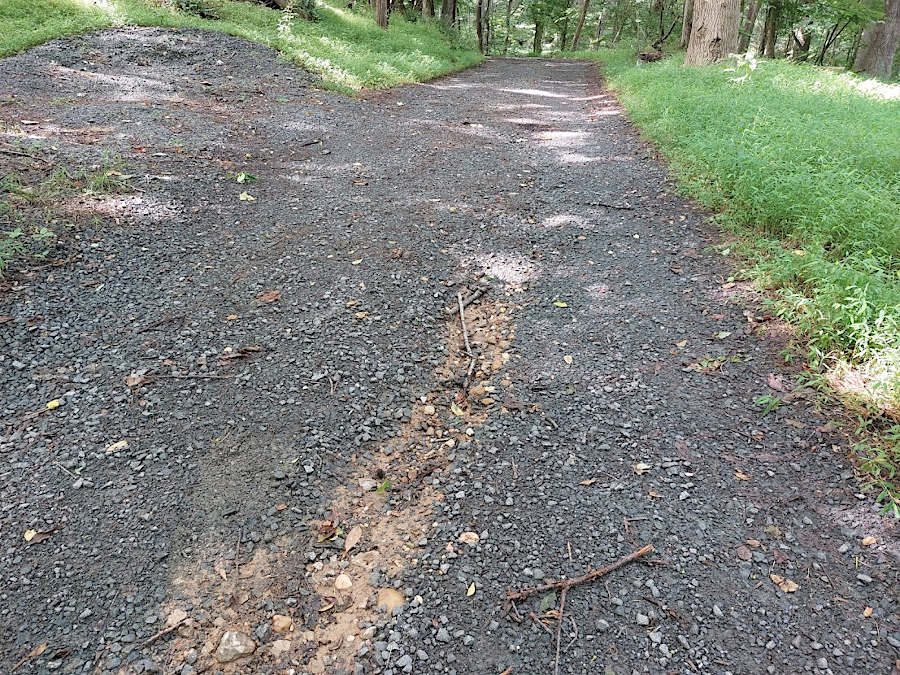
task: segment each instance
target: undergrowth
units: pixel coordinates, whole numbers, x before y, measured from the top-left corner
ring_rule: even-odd
[[[665,153],[685,192],[716,212],[718,224],[740,235],[740,243],[730,249],[749,263],[744,273],[772,292],[777,312],[794,325],[807,347],[809,366],[827,374],[822,378],[846,401],[867,407],[869,441],[857,448],[861,467],[881,491],[881,501],[890,507],[900,495],[900,438],[896,424],[900,416],[900,107],[900,86],[871,87],[854,76],[796,63],[739,61],[702,68],[682,66],[676,57],[653,64],[638,64],[630,52],[609,51],[580,54],[603,62],[603,72],[637,127]]]
[[[284,13],[255,3],[224,0],[80,0],[1,0],[0,5],[0,56],[12,54],[58,36],[101,28],[127,25],[206,28],[253,40],[277,49],[288,59],[321,76],[326,86],[349,92],[367,88],[385,87],[425,80],[477,64],[482,58],[473,45],[453,33],[444,32],[437,21],[408,21],[400,13],[392,15],[389,30],[376,27],[370,8],[364,6],[351,10],[335,0],[320,1],[316,6],[315,21],[304,20],[302,11]]]

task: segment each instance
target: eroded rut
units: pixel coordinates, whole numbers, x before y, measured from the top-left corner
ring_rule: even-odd
[[[13,268],[0,295],[0,377],[4,426],[0,470],[0,664],[21,673],[543,673],[555,670],[559,597],[545,592],[509,608],[506,591],[579,576],[651,542],[656,552],[566,594],[559,664],[562,673],[889,673],[898,658],[897,524],[877,516],[846,460],[848,441],[801,390],[764,418],[753,401],[791,376],[779,355],[785,335],[713,247],[721,240],[692,205],[675,194],[652,150],[640,141],[588,63],[497,59],[451,78],[352,101],[309,88],[309,79],[253,44],[214,33],[133,29],[60,40],[0,62],[0,142],[34,156],[0,155],[3,176],[42,186],[60,169],[99,172],[117,192],[84,194],[79,183],[37,215],[71,225],[47,259]],[[467,354],[456,303],[478,291],[465,313],[471,354]],[[34,192],[7,197],[31,215]]]

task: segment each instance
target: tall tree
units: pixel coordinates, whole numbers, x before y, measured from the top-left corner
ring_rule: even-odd
[[[719,60],[736,51],[738,44],[738,30],[740,19],[740,0],[696,0],[692,28],[685,64],[690,65],[706,65]]]
[[[443,0],[441,11],[441,20],[449,27],[456,27],[457,23],[457,0]]]
[[[578,23],[572,41],[571,50],[574,51],[577,49],[577,45],[580,39],[583,27],[585,22],[590,0],[581,0],[581,9]]]
[[[900,45],[900,0],[885,0],[885,11],[884,20],[867,26],[863,33],[861,47],[857,55],[854,65],[855,70],[880,78],[889,79],[892,74],[893,63]]]
[[[738,52],[744,54],[749,50],[750,42],[756,25],[760,4],[759,0],[749,0],[747,4],[740,31],[738,48]]]
[[[680,49],[687,49],[689,45],[693,20],[694,4],[694,0],[684,0],[682,27],[680,43]]]
[[[763,31],[763,36],[759,50],[759,54],[771,59],[775,57],[775,45],[779,26],[782,7],[781,0],[773,0],[766,9],[765,20]]]
[[[427,18],[434,18],[434,6],[432,0],[422,0],[422,15]]]
[[[375,21],[378,26],[385,29],[388,27],[388,12],[389,0],[375,0]]]

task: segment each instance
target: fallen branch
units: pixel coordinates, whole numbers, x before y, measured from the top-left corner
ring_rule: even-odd
[[[559,674],[561,644],[562,628],[564,621],[564,612],[567,588],[569,588],[564,586],[561,592],[559,614],[557,627],[556,642],[555,665],[554,671],[555,675]]]
[[[586,583],[615,570],[624,565],[635,560],[640,557],[655,550],[653,545],[649,544],[641,548],[600,569],[594,570],[574,579],[557,581],[553,581],[540,586],[523,589],[519,591],[507,591],[507,602],[523,599],[535,593],[559,589],[566,589],[582,583]]]
[[[463,301],[463,308],[466,308],[476,300],[484,295],[484,289],[478,288]],[[444,308],[445,314],[449,316],[459,311],[455,305],[452,305]]]
[[[184,621],[183,620],[161,630],[146,640],[138,647],[138,651],[140,651],[151,645],[159,639],[172,632],[181,626]]]
[[[613,209],[622,210],[634,210],[632,206],[627,204],[621,205],[612,204],[603,202],[589,202],[588,205],[591,206],[599,206]]]

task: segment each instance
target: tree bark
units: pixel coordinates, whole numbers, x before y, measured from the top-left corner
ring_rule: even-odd
[[[382,28],[387,29],[388,25],[388,12],[389,0],[375,0],[375,7],[376,11],[375,16],[375,20],[377,25]]]
[[[684,0],[683,15],[683,20],[680,43],[680,49],[687,49],[689,45],[691,32],[692,28],[694,8],[694,0]]]
[[[605,15],[606,9],[601,9],[596,30],[592,48],[596,52],[599,48],[600,39],[603,31],[603,26],[606,14]]]
[[[483,0],[476,0],[475,7],[475,21],[476,35],[479,51],[483,54],[485,53],[483,23]]]
[[[900,45],[900,0],[885,0],[885,16],[883,21],[871,24],[864,30],[862,38],[862,45],[857,55],[854,65],[854,70],[879,78],[888,79],[892,76],[893,63]]]
[[[534,32],[533,53],[539,55],[542,53],[543,37],[544,26],[541,22],[536,22]]]
[[[571,50],[574,51],[577,49],[577,45],[580,39],[586,18],[590,0],[582,0],[581,5],[581,10],[579,20],[572,41]]]
[[[456,0],[442,0],[441,19],[448,27],[456,27],[457,21],[457,4]]]
[[[423,17],[430,18],[434,18],[434,6],[432,0],[422,0],[422,13]]]
[[[767,9],[765,17],[765,23],[763,31],[763,37],[760,47],[760,54],[771,59],[775,58],[775,44],[776,40],[781,7],[780,1],[771,4]]]
[[[755,27],[760,7],[760,0],[749,0],[741,29],[740,34],[738,48],[738,53],[745,54],[749,49],[750,43]]]
[[[692,27],[685,64],[690,65],[707,65],[719,60],[736,51],[738,44],[738,31],[740,19],[740,0],[696,0]]]
[[[792,47],[791,51],[793,60],[798,61],[807,61],[810,49],[812,36],[807,27],[799,27],[792,32]]]

